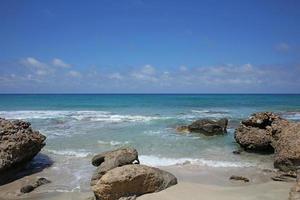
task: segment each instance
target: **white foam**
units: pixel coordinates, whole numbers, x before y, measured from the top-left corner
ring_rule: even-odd
[[[151,155],[142,155],[138,157],[142,165],[143,164],[144,164],[152,166],[163,166],[182,165],[188,163],[195,165],[213,167],[247,167],[254,166],[253,164],[249,163],[234,162],[226,161],[219,161],[202,159],[186,158],[171,158],[159,157]]]
[[[293,112],[291,113],[286,113],[282,115],[282,117],[287,119],[290,120],[300,120],[300,113],[298,112]]]
[[[154,120],[168,119],[168,117],[153,116],[135,115],[125,115],[115,114],[110,112],[104,111],[58,111],[40,110],[37,110],[33,111],[0,111],[0,116],[2,116],[9,119],[60,119],[62,118],[66,119],[70,119],[82,121],[90,121],[109,122],[113,123],[124,122],[146,122]]]
[[[70,150],[53,150],[47,149],[48,152],[53,154],[58,155],[73,157],[83,158],[88,156],[92,154],[83,150],[76,150],[78,151]]]
[[[203,109],[205,110],[191,110],[192,113],[195,113],[191,115],[191,114],[186,115],[186,117],[187,119],[192,118],[198,117],[209,118],[215,118],[230,117],[229,111],[227,110],[209,110]],[[195,115],[196,113],[196,117]]]
[[[104,145],[117,146],[125,145],[131,143],[128,141],[121,142],[119,141],[113,141],[115,140],[110,141],[106,141],[98,140],[98,142],[97,140],[98,144]]]

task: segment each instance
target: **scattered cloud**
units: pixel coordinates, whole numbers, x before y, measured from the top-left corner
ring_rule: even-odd
[[[4,91],[8,90],[18,92],[22,92],[25,87],[28,91],[35,92],[38,88],[44,92],[54,91],[69,92],[67,91],[77,92],[174,92],[202,92],[206,93],[229,92],[242,92],[246,93],[261,92],[300,92],[299,88],[300,80],[298,76],[300,72],[299,64],[279,65],[255,65],[248,63],[240,65],[227,64],[211,66],[203,66],[189,67],[185,65],[169,68],[156,67],[148,64],[143,66],[116,70],[110,69],[103,70],[97,66],[82,68],[74,67],[70,70],[71,65],[66,63],[60,59],[55,58],[49,62],[45,62],[33,57],[28,57],[12,65],[0,64],[0,91]]]
[[[47,65],[48,64],[42,62],[35,58],[31,57],[24,58],[26,59],[21,60],[21,64],[22,64],[26,67],[27,67],[36,74],[40,76],[48,75],[49,74],[53,73],[53,69]]]
[[[82,76],[80,72],[73,70],[72,70],[67,73],[68,75],[68,76],[76,78],[80,78]]]
[[[291,50],[291,46],[288,44],[284,42],[280,43],[275,46],[275,49],[279,52],[287,52]]]
[[[71,67],[71,65],[66,63],[60,59],[56,58],[55,57],[52,61],[53,66],[62,67],[63,68],[67,68]]]
[[[155,82],[158,81],[157,77],[155,76],[156,74],[156,69],[152,66],[148,64],[149,65],[146,65],[139,69],[131,73],[131,76],[135,79],[145,81]]]
[[[189,70],[188,69],[186,66],[182,65],[179,67],[179,69],[181,72],[185,72]]]
[[[112,79],[119,80],[123,79],[123,76],[118,72],[114,73],[113,73],[109,75],[108,74],[108,78]]]

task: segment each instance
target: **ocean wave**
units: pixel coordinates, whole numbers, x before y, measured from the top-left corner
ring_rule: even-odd
[[[66,156],[73,157],[82,158],[86,157],[90,155],[93,155],[89,152],[87,152],[83,150],[76,150],[78,151],[72,150],[53,150],[47,149],[46,151],[52,154],[57,155]]]
[[[225,110],[208,110],[205,109],[201,110],[191,110],[190,113],[184,114],[178,117],[181,119],[187,120],[191,120],[197,118],[216,118],[231,117],[229,111]]]
[[[128,141],[121,142],[119,141],[112,141],[114,140],[110,141],[106,141],[98,140],[97,143],[101,145],[105,145],[116,146],[120,146],[125,145],[131,143]]]
[[[281,115],[282,117],[287,119],[290,120],[300,121],[300,112],[285,112],[287,113],[282,113]]]
[[[215,167],[247,167],[256,166],[250,163],[244,162],[242,162],[221,161],[211,160],[202,159],[190,158],[173,158],[159,157],[151,155],[142,155],[138,157],[142,165],[143,164],[144,164],[152,166],[166,166],[179,165],[183,165],[187,163],[189,164],[202,166]]]
[[[105,111],[58,111],[41,110],[37,111],[0,111],[0,116],[10,119],[26,119],[24,120],[33,119],[63,119],[83,121],[88,121],[109,122],[113,123],[124,122],[148,122],[154,120],[160,120],[167,119],[170,117],[156,116],[133,115],[125,115],[117,114]]]

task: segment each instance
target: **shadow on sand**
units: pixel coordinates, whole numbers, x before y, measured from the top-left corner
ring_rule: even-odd
[[[11,182],[21,178],[25,176],[31,175],[42,171],[46,168],[50,167],[54,162],[53,161],[50,157],[44,154],[40,153],[39,153],[28,163],[22,165],[22,164],[19,165],[14,167],[12,170],[3,172],[0,173],[0,186]]]

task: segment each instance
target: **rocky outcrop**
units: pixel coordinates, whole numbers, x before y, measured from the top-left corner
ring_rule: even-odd
[[[283,171],[291,171],[291,170],[295,171],[300,165],[300,123],[291,123],[287,128],[283,130],[276,144],[275,149],[275,157],[274,166],[279,169]]]
[[[162,190],[170,186],[177,184],[177,180],[176,177],[169,173],[156,168],[146,166],[142,165],[126,165],[124,166],[115,168],[109,171],[104,175],[102,177],[94,187],[92,188],[97,198],[103,200],[116,200],[122,197],[135,196],[133,195],[139,196],[143,194],[161,191]]]
[[[136,197],[146,193],[157,192],[173,185],[177,184],[177,180],[175,176],[169,173],[159,169],[143,165],[139,165],[138,152],[133,148],[128,147],[126,148],[121,148],[113,151],[105,152],[95,156],[92,160],[92,164],[98,167],[94,174],[91,181],[91,186],[97,200],[107,200],[130,199],[135,199]]]
[[[283,129],[287,127],[290,123],[286,120],[275,114],[270,112],[263,112],[259,113],[252,114],[247,120],[242,121],[240,126],[235,130],[235,139],[238,144],[246,150],[250,151],[267,152],[274,151],[274,146],[276,146],[277,141]]]
[[[91,182],[91,186],[93,186],[96,182],[99,179],[108,171],[114,168],[125,165],[134,163],[135,161],[139,164],[138,156],[138,152],[133,148],[128,147],[126,148],[122,148],[112,151],[105,152],[97,155],[92,158],[92,164],[98,168],[95,171],[92,176]]]
[[[183,126],[177,127],[177,131],[184,132],[195,132],[210,136],[219,134],[223,134],[227,132],[228,119],[224,118],[218,120],[206,119],[200,119],[195,121],[191,124],[187,126]]]
[[[282,171],[295,171],[300,165],[300,123],[290,122],[273,113],[269,112],[265,112],[261,113],[256,113],[252,115],[249,119],[242,121],[241,125],[236,129],[235,134],[235,138],[238,144],[246,150],[251,151],[262,152],[266,152],[275,151],[274,162],[274,166]]]
[[[6,175],[9,170],[18,168],[22,166],[32,159],[44,146],[46,137],[38,132],[34,130],[30,127],[30,123],[19,120],[15,120],[11,121],[1,118],[0,119],[0,174]]]

